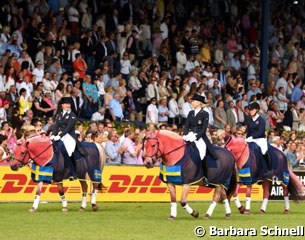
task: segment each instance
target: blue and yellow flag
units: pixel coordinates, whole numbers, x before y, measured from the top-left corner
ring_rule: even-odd
[[[95,169],[94,172],[93,181],[100,182],[101,182],[102,178],[101,170],[99,169]]]
[[[239,169],[238,171],[238,175],[240,182],[247,184],[248,182],[248,184],[252,184],[251,170],[250,167],[246,167],[246,168]]]
[[[31,179],[36,182],[40,182],[41,181],[51,183],[52,181],[53,172],[53,168],[49,166],[39,166],[33,163],[32,165],[31,172]]]
[[[166,183],[169,182],[179,184],[183,183],[182,182],[181,169],[181,165],[172,166],[168,166],[161,164],[160,165],[160,173],[159,177],[162,181]]]
[[[283,174],[283,183],[287,186],[289,183],[289,176],[290,176],[288,172],[286,171],[284,171]]]

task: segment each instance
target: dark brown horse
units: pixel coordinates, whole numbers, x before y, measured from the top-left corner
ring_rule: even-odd
[[[269,186],[271,181],[275,181],[282,185],[285,203],[284,213],[288,213],[290,208],[289,203],[289,193],[291,198],[296,201],[305,199],[304,193],[305,193],[303,185],[295,174],[288,168],[287,159],[284,153],[269,144],[268,151],[272,161],[272,170],[270,175],[269,173],[267,165],[262,156],[259,146],[254,143],[248,143],[242,138],[230,138],[226,144],[226,148],[232,152],[235,157],[237,169],[238,169],[239,183],[247,186],[246,199],[246,207],[242,206],[238,198],[238,186],[233,196],[235,204],[239,208],[240,212],[248,214],[250,213],[251,194],[251,188],[254,183],[262,183],[263,189],[263,200],[260,212],[265,214],[270,193],[269,192]]]
[[[51,175],[52,179],[48,182],[52,181],[57,183],[59,193],[62,203],[62,211],[68,211],[66,198],[65,197],[63,185],[63,180],[69,178],[69,171],[65,165],[65,160],[62,154],[58,150],[58,154],[54,154],[53,144],[48,138],[39,136],[34,136],[17,145],[16,150],[15,148],[13,159],[11,163],[11,169],[16,171],[21,167],[29,164],[30,160],[34,162],[34,166],[36,170],[47,166],[47,169],[52,169]],[[86,208],[88,187],[87,178],[90,179],[93,185],[93,189],[91,195],[91,202],[93,211],[99,210],[96,201],[98,185],[101,181],[101,175],[106,156],[102,148],[95,143],[83,142],[83,147],[87,153],[86,157],[79,158],[76,162],[76,172],[79,178],[82,188],[83,194],[81,206],[80,210],[84,210]],[[33,206],[30,210],[32,212],[37,210],[39,204],[42,187],[45,180],[37,179],[38,186]]]
[[[171,213],[169,219],[174,219],[177,215],[176,192],[175,185],[182,185],[181,205],[186,211],[188,213],[194,217],[198,217],[199,215],[198,211],[192,209],[187,202],[187,197],[192,184],[203,184],[204,174],[208,181],[207,186],[215,189],[212,203],[206,213],[205,217],[210,218],[218,201],[223,201],[225,208],[225,218],[229,218],[231,212],[229,204],[229,200],[235,189],[236,184],[235,165],[235,161],[233,156],[226,148],[214,147],[219,160],[214,160],[207,154],[205,161],[201,161],[198,151],[194,144],[186,144],[180,136],[174,132],[163,130],[154,133],[148,133],[146,136],[144,145],[145,153],[144,163],[148,168],[153,167],[157,160],[162,159],[162,163],[160,167],[160,177],[163,182],[167,183],[170,192],[171,204]]]

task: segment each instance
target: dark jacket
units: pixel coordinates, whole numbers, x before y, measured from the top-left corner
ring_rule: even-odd
[[[129,111],[130,105],[129,97],[127,96],[122,100],[123,106],[124,104],[125,111]],[[134,106],[135,107],[135,111],[140,112],[142,111],[141,108],[140,104],[139,106],[139,101],[137,101],[137,100],[134,96],[132,97]]]
[[[255,121],[251,118],[248,119],[247,124],[247,137],[251,137],[251,136],[255,139],[260,138],[264,138],[266,137],[265,132],[266,123],[264,119],[263,119],[260,115],[256,121]]]
[[[61,138],[62,137],[68,133],[75,139],[76,138],[75,131],[75,123],[77,119],[76,115],[71,111],[69,113],[65,113],[65,115],[62,115],[62,110],[56,117],[55,124],[54,122],[53,135],[55,135],[55,136],[59,134]]]
[[[208,152],[211,154],[213,158],[217,159],[218,158],[214,150],[210,141],[206,135],[206,131],[208,126],[209,118],[209,114],[205,111],[202,108],[197,114],[195,117],[195,112],[194,110],[190,111],[186,120],[183,134],[186,135],[191,131],[198,134],[196,136],[198,141],[200,138],[204,138],[203,139],[206,144]]]
[[[289,109],[285,112],[284,116],[283,123],[284,126],[288,126],[292,128],[293,124],[293,115],[291,110]]]
[[[71,100],[72,105],[71,103],[71,109],[74,114],[78,117],[79,117],[81,111],[81,107],[79,107],[80,103],[80,98],[78,95],[75,99],[76,99],[76,106],[74,100],[73,96],[72,98],[71,96]]]

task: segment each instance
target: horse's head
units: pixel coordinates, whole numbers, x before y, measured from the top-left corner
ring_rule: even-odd
[[[230,137],[227,141],[225,147],[233,154],[238,167],[241,167],[247,160],[249,156],[249,150],[247,142],[242,138],[240,138]]]
[[[157,133],[153,133],[151,132],[146,134],[144,142],[144,157],[143,164],[148,168],[152,168],[158,159],[158,154],[160,151],[159,146],[160,144],[157,135]]]
[[[28,147],[29,143],[28,141],[23,141],[25,142],[18,143],[15,149],[14,153],[12,157],[11,165],[10,166],[13,171],[17,171],[20,167],[24,166],[29,163],[30,157],[29,151]]]

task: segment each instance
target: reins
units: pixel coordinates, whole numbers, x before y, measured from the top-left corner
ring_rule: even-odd
[[[28,146],[24,146],[27,150],[26,154],[24,154],[24,156],[21,160],[17,158],[16,159],[14,155],[13,159],[14,159],[20,163],[21,163],[22,167],[23,166],[25,165],[24,161],[24,157],[25,158],[27,154],[29,154]],[[36,156],[35,157],[31,159],[33,161],[48,150],[52,145],[53,147],[53,143],[50,144],[41,152]]]
[[[157,148],[158,146],[156,153],[153,155],[149,156],[145,154],[144,158],[145,157],[152,157],[156,156],[156,159],[162,158],[168,155],[173,152],[177,151],[178,150],[186,145],[186,143],[184,143],[176,148],[175,148],[172,150],[166,153],[162,153],[159,147],[160,146],[158,138],[154,137],[148,137],[150,138],[146,138],[144,142],[148,140],[156,140],[157,142]],[[157,154],[160,152],[160,155]]]

